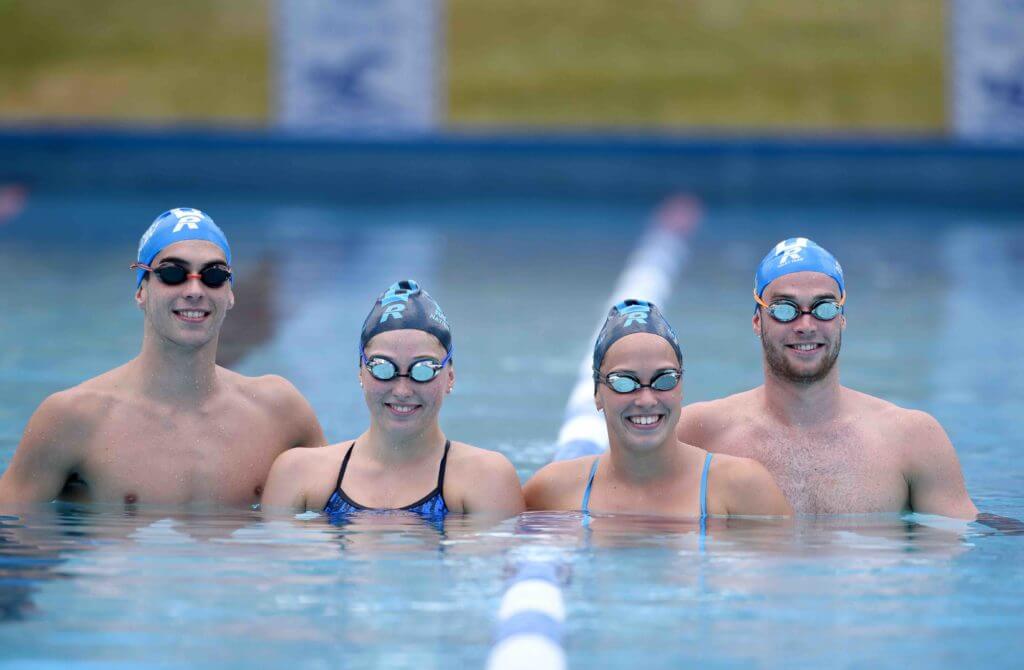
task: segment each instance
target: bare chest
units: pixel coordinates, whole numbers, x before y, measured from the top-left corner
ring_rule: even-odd
[[[85,483],[88,500],[148,504],[202,504],[247,505],[258,502],[267,475],[275,457],[289,445],[280,430],[255,413],[239,409],[216,413],[133,412],[128,408],[118,408],[91,435],[77,476]]]
[[[899,457],[885,438],[884,433],[872,427],[860,427],[847,425],[840,428],[799,432],[776,430],[757,427],[739,431],[715,450],[755,459],[767,468],[797,512],[806,513],[864,513],[901,511],[907,506],[909,490],[902,473]]]

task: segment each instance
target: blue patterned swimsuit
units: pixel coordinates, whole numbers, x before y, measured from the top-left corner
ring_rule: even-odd
[[[450,447],[450,439],[445,443],[443,456],[440,463],[436,487],[424,497],[413,503],[404,507],[387,509],[369,507],[359,504],[346,495],[342,488],[342,483],[355,443],[350,446],[342,462],[334,491],[322,510],[333,520],[359,511],[384,512],[402,511],[414,513],[431,522],[442,522],[449,511],[443,496],[443,488],[446,466],[446,462]]]

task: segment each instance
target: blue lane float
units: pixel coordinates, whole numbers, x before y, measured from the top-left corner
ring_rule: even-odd
[[[519,564],[504,593],[499,610],[494,643],[486,665],[487,670],[565,670],[567,665],[563,642],[563,631],[565,619],[565,606],[560,584],[558,564],[546,561],[527,561]]]
[[[667,199],[658,209],[650,226],[628,259],[612,293],[602,310],[590,344],[596,339],[608,307],[628,298],[644,299],[663,306],[670,295],[673,284],[689,257],[689,239],[700,224],[701,204],[694,198],[683,194]],[[576,383],[567,403],[565,418],[559,433],[553,461],[566,460],[582,456],[600,454],[608,448],[608,440],[604,420],[595,408],[591,352],[587,351],[583,357]]]

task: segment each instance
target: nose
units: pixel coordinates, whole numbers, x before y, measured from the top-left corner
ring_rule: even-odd
[[[633,401],[633,405],[640,407],[651,407],[658,404],[658,399],[654,390],[648,387],[644,387],[635,392],[635,397]]]
[[[194,276],[191,276],[187,278],[183,288],[185,299],[196,300],[200,298],[204,295],[204,287],[200,279]]]
[[[414,389],[412,380],[404,375],[395,379],[394,384],[393,395],[399,397],[408,397],[414,395]]]
[[[809,313],[800,314],[793,322],[794,327],[799,333],[814,332],[817,328],[817,320]]]

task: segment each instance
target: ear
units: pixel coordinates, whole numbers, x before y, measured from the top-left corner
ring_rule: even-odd
[[[599,392],[595,392],[595,405],[598,412],[602,412],[604,409],[603,405],[603,401]]]
[[[232,309],[235,303],[235,299],[233,291],[229,284],[228,288],[229,296],[227,308],[228,310]]]
[[[841,319],[840,324],[840,326],[841,330],[845,330],[846,326],[846,319],[844,314],[841,314],[839,318]]]
[[[145,303],[145,295],[146,281],[143,281],[137,289],[134,297],[137,305],[140,309],[144,309]]]
[[[757,309],[754,314],[752,318],[752,329],[756,337],[761,337],[761,313],[760,309]]]

